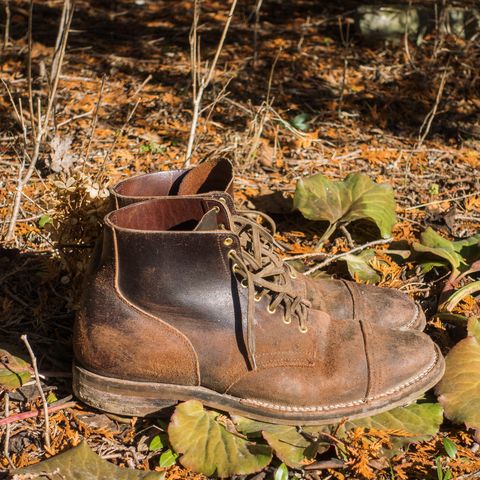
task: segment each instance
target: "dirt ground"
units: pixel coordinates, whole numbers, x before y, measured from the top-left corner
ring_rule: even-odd
[[[359,2],[322,2],[318,0],[263,0],[255,43],[254,1],[241,0],[238,5],[213,80],[206,93],[192,163],[211,155],[231,159],[236,169],[236,204],[265,211],[278,222],[278,240],[289,246],[289,256],[312,252],[323,232],[318,225],[289,210],[297,179],[319,172],[338,180],[353,172],[365,172],[375,181],[389,183],[394,188],[399,221],[394,230],[395,241],[413,242],[428,225],[452,240],[477,233],[480,223],[480,44],[453,36],[432,34],[419,46],[403,39],[397,44],[361,41],[348,20]],[[36,170],[24,189],[13,240],[3,241],[0,252],[0,347],[22,344],[20,335],[27,333],[49,393],[65,403],[72,401],[70,378],[72,325],[86,267],[106,209],[108,186],[133,174],[180,168],[184,163],[192,115],[192,90],[189,36],[192,20],[192,1],[117,0],[76,1],[76,6],[54,109],[55,132],[42,146]],[[19,419],[10,424],[9,449],[10,463],[19,468],[49,457],[86,438],[93,449],[121,466],[153,470],[159,461],[144,445],[154,430],[153,421],[111,419],[76,402],[50,414],[52,445],[45,449],[42,418]],[[393,458],[388,466],[379,461],[380,453],[352,439],[349,461],[343,469],[301,473],[308,478],[437,478],[434,459],[443,453],[442,440],[446,436],[454,440],[463,457],[448,464],[455,478],[469,478],[480,469],[477,439],[463,427],[445,422],[437,437]],[[22,132],[3,83],[0,98],[0,238],[6,238],[24,149]],[[454,328],[447,328],[434,316],[443,279],[441,275],[424,275],[413,265],[399,266],[390,261],[382,273],[381,285],[398,288],[419,300],[429,316],[428,331],[445,352],[462,335]],[[11,0],[10,42],[1,51],[0,75],[28,120],[28,1]],[[63,1],[44,1],[34,4],[32,63],[34,96],[45,99],[49,88],[47,76]],[[201,57],[211,61],[228,13],[226,2],[203,0],[199,30]],[[10,414],[42,408],[34,387],[8,395]],[[330,255],[349,248],[341,232],[321,249]],[[167,478],[191,478],[197,476],[178,466],[167,469]],[[368,232],[352,230],[361,242],[371,240]],[[467,305],[471,314],[480,314],[478,302]],[[9,468],[9,458],[1,455],[0,468]],[[329,273],[344,274],[332,264]],[[0,413],[6,408],[4,395],[0,403]],[[7,431],[1,426],[0,439]]]

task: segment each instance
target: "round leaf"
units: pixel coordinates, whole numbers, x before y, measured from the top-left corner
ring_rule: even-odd
[[[316,441],[309,435],[310,429],[315,427],[305,427],[302,433],[296,426],[279,425],[261,422],[234,415],[233,419],[239,431],[245,435],[256,436],[262,435],[273,450],[276,456],[283,462],[290,467],[295,468],[300,468],[313,462],[317,454],[326,451],[330,445],[328,442]]]
[[[437,433],[443,420],[443,409],[439,404],[425,403],[418,403],[404,407],[400,407],[368,418],[347,421],[342,430],[343,435],[347,430],[358,427],[371,428],[401,433],[398,435],[392,433],[391,438],[394,451],[403,446],[415,442],[428,440]]]
[[[394,196],[392,188],[386,184],[376,184],[365,174],[351,174],[342,182],[331,181],[321,174],[298,180],[294,200],[294,205],[307,218],[311,220],[320,220],[327,221],[331,224],[344,224],[361,219],[367,219],[374,222],[378,227],[383,238],[388,238],[391,234],[392,228],[396,221]]]
[[[436,389],[439,399],[445,410],[445,415],[451,420],[458,423],[465,423],[468,427],[480,429],[480,344],[479,339],[475,336],[468,336],[451,349],[446,358],[446,368],[445,375]]]
[[[69,480],[141,480],[158,480],[162,478],[161,474],[156,472],[148,472],[118,467],[95,454],[88,446],[86,442],[82,442],[77,446],[47,460],[28,467],[12,471],[20,478],[34,478],[37,480],[47,480],[55,478]]]
[[[193,400],[178,404],[168,427],[169,439],[173,449],[181,455],[179,461],[185,466],[197,472],[210,476],[216,475],[222,478],[234,475],[247,475],[262,470],[270,463],[272,456],[271,449],[265,445],[258,445],[243,438],[238,434],[232,433],[219,421],[220,413],[213,411],[206,411],[200,402]]]

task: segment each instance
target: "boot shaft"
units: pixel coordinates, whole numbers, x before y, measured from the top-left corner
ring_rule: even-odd
[[[230,218],[227,210],[222,203],[212,199],[193,199],[178,197],[167,200],[153,200],[125,207],[107,215],[105,222],[108,237],[112,237],[115,254],[109,258],[115,258],[115,285],[120,294],[138,307],[155,315],[175,317],[177,325],[188,321],[192,318],[214,318],[217,324],[226,323],[230,329],[236,320],[239,300],[236,282],[233,281],[228,254],[232,249],[239,249],[238,239],[230,230]]]
[[[176,196],[196,196],[223,199],[233,212],[233,165],[226,159],[209,159],[190,169],[165,171],[141,175],[124,180],[115,185],[111,190],[111,195],[112,202],[111,209],[117,209],[136,202],[149,199]]]

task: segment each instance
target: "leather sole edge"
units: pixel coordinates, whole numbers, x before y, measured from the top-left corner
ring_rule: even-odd
[[[293,425],[316,425],[337,423],[347,418],[352,419],[370,416],[401,406],[409,405],[425,392],[437,384],[444,372],[444,359],[437,350],[437,357],[433,367],[424,375],[419,374],[419,379],[412,383],[407,382],[406,386],[384,394],[378,398],[351,402],[347,406],[315,407],[274,406],[257,400],[242,399],[198,386],[188,386],[124,380],[99,375],[76,365],[73,368],[73,390],[77,397],[85,403],[99,410],[124,416],[137,416],[142,417],[158,414],[162,409],[175,405],[180,401],[197,400],[206,406],[216,409],[266,422]]]

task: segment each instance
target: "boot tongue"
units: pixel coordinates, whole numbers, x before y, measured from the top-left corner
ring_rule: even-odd
[[[218,223],[217,219],[218,211],[214,208],[205,213],[194,229],[194,231],[207,231],[218,230]]]
[[[178,187],[177,195],[192,195],[206,193],[227,191],[231,185],[233,177],[233,168],[230,162],[225,159],[209,159],[190,169],[183,177]]]

